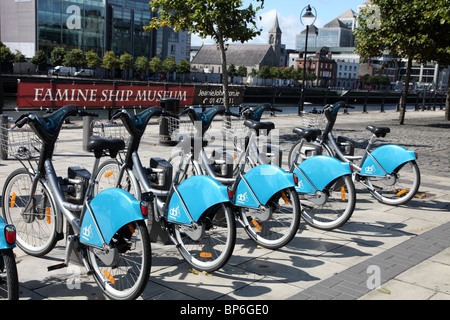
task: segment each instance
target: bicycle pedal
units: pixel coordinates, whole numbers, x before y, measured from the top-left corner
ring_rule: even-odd
[[[59,269],[61,269],[66,267],[68,266],[64,263],[61,263],[59,264],[47,267],[48,272],[49,271],[53,271]]]

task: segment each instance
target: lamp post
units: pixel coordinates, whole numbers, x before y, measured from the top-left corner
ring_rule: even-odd
[[[304,109],[305,91],[305,84],[307,68],[306,69],[307,57],[306,59],[307,53],[308,38],[309,32],[309,27],[315,22],[317,13],[315,8],[309,5],[303,9],[300,15],[300,21],[302,25],[306,27],[305,50],[304,54],[303,73],[302,85],[301,96],[301,100],[298,111],[298,115],[301,116]],[[312,10],[314,10],[315,14],[312,13]]]

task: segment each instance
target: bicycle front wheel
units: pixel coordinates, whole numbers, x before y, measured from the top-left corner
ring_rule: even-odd
[[[5,249],[0,251],[0,299],[15,300],[19,299],[19,286],[18,277],[15,259],[14,254],[12,249]]]
[[[197,223],[197,227],[176,225],[172,226],[176,240],[180,245],[179,250],[184,259],[195,269],[199,271],[213,272],[224,266],[230,258],[235,246],[236,230],[235,218],[232,207],[227,204],[222,203],[208,209],[200,218]]]
[[[347,175],[338,178],[332,182],[319,194],[299,194],[299,197],[302,204],[302,216],[310,226],[323,230],[331,230],[339,227],[346,223],[351,216],[354,210],[356,201],[356,194],[354,185],[351,175]]]
[[[32,180],[30,175],[25,168],[21,168],[12,172],[6,181],[3,189],[2,208],[2,213],[4,218],[9,224],[13,224],[16,229],[16,242],[19,248],[30,255],[37,256],[43,256],[52,250],[56,244],[57,240],[56,220],[57,216],[56,214],[57,210],[49,191],[44,184],[39,181],[33,195],[31,195],[32,189]]]
[[[140,197],[140,189],[135,180],[130,177],[128,170],[126,169],[120,182],[119,180],[118,182],[120,171],[119,163],[114,159],[108,159],[101,164],[98,169],[96,179],[95,178],[96,183],[94,187],[94,195],[95,195],[106,189],[118,187],[128,192],[136,198],[139,199]]]
[[[301,208],[297,193],[294,188],[287,188],[278,192],[270,199],[265,207],[256,209],[248,208],[240,208],[241,219],[244,224],[245,229],[249,236],[260,245],[269,249],[277,249],[282,247],[289,243],[295,236],[299,228],[301,212]]]
[[[420,184],[420,172],[416,161],[409,161],[395,169],[391,175],[384,177],[366,177],[366,183],[374,190],[371,191],[378,200],[382,203],[390,205],[400,205],[405,204],[411,200],[418,191]]]
[[[88,249],[88,261],[95,274],[94,277],[96,281],[108,297],[115,300],[131,300],[137,298],[144,290],[149,278],[151,263],[151,251],[150,242],[147,229],[144,221],[135,221],[124,226],[117,232],[111,241],[111,249],[107,254],[102,250],[90,247]]]

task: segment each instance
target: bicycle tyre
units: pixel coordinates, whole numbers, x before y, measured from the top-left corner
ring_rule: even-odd
[[[94,196],[103,190],[116,187],[120,169],[119,165],[117,161],[113,159],[108,159],[102,163],[99,167],[97,171],[97,175],[95,179],[96,183],[94,189]],[[130,177],[127,170],[125,170],[121,183],[119,185],[120,188],[128,192],[133,195],[136,199],[140,199],[140,188],[135,180]]]
[[[2,266],[3,264],[3,270],[0,269],[0,276],[4,272],[6,275],[6,282],[1,278],[0,289],[0,300],[4,295],[7,300],[19,300],[19,285],[17,269],[14,254],[12,249],[4,249],[0,251],[0,258],[3,259]]]
[[[171,228],[176,239],[179,244],[178,249],[181,254],[188,264],[198,271],[213,272],[221,268],[227,263],[233,252],[236,239],[236,228],[235,217],[232,206],[228,204],[221,203],[209,209],[202,215],[198,221],[202,234],[197,233],[195,239],[189,234],[192,230],[188,227],[179,225],[172,225]]]
[[[320,196],[315,194],[299,194],[299,197],[302,204],[302,216],[308,225],[321,230],[332,230],[340,227],[348,221],[352,215],[354,211],[356,200],[356,193],[354,184],[351,175],[347,175],[338,178],[330,183],[324,190],[325,194]],[[326,197],[326,201],[319,199],[322,197]]]
[[[386,179],[377,177],[371,178],[366,177],[366,183],[375,190],[371,192],[378,201],[384,204],[396,206],[405,204],[413,198],[417,192],[420,186],[420,170],[415,160],[409,161],[403,164],[394,170],[392,174],[394,178],[394,184],[391,179]],[[379,182],[376,185],[375,182]]]
[[[265,212],[261,213],[259,209],[252,209],[240,207],[240,215],[246,232],[255,242],[264,247],[270,249],[278,249],[288,244],[295,236],[299,229],[301,213],[301,206],[295,188],[291,187],[280,191],[273,195],[266,205],[272,211],[268,216]],[[284,214],[279,210],[282,206],[283,202],[291,207],[286,208]]]
[[[116,300],[133,300],[140,296],[146,286],[149,279],[151,264],[151,246],[147,228],[144,221],[138,220],[124,226],[117,232],[111,241],[110,245],[114,248],[118,248],[120,255],[116,265],[112,266],[105,266],[100,259],[96,256],[95,249],[88,247],[87,252],[88,262],[93,271],[95,280],[108,298]],[[132,247],[138,251],[136,254]],[[131,253],[125,257],[124,257],[126,253]],[[134,244],[131,247],[130,243]]]
[[[35,203],[32,209],[34,212],[24,214],[24,208],[30,195],[32,184],[32,179],[26,168],[19,168],[11,173],[8,177],[3,188],[2,209],[3,218],[10,224],[15,225],[17,238],[16,241],[17,246],[27,254],[38,257],[43,256],[50,252],[55,246],[58,240],[56,206],[47,187],[39,181],[34,195],[35,199]]]

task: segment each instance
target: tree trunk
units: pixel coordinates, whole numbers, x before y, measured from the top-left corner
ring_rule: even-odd
[[[450,73],[449,71],[448,88],[446,101],[445,114],[445,121],[450,121]]]
[[[223,105],[224,105],[226,111],[230,110],[229,105],[229,101],[228,80],[228,73],[227,69],[226,52],[225,45],[223,39],[223,37],[220,30],[218,32],[217,43],[219,47],[221,53],[222,67],[222,73],[223,95],[224,101]]]
[[[407,99],[409,88],[409,84],[411,76],[412,62],[412,58],[408,58],[407,66],[407,70],[404,88],[402,95],[400,107],[399,124],[399,125],[403,125],[404,124],[406,109]]]

